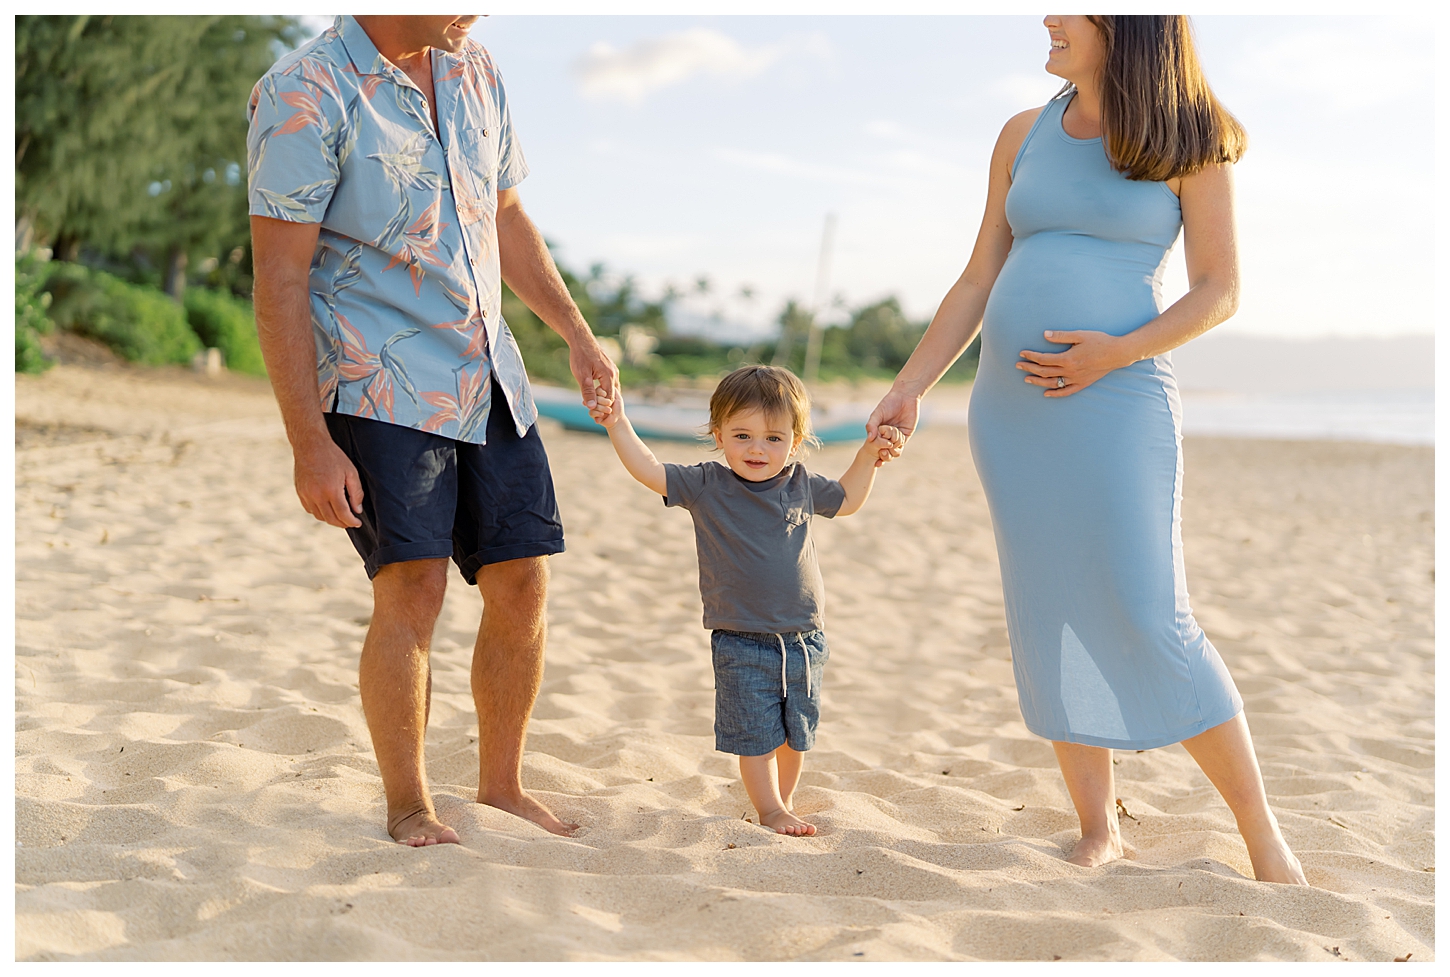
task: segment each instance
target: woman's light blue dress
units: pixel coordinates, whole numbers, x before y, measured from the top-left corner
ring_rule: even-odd
[[[1243,703],[1221,659],[1193,617],[1188,600],[1180,530],[1182,467],[1179,392],[1167,354],[1114,371],[1071,397],[1047,398],[1014,367],[1022,350],[1061,352],[1069,347],[1044,340],[1043,330],[1097,330],[1121,336],[1141,326],[1160,313],[1162,272],[1182,224],[1179,201],[1163,182],[1130,181],[1111,167],[1100,139],[1072,139],[1061,125],[1070,96],[1061,96],[1044,108],[1017,155],[1005,207],[1014,243],[986,304],[980,362],[969,410],[970,443],[994,523],[1019,703],[1029,730],[1048,739],[1112,748],[1149,749],[1183,741],[1235,717]]]

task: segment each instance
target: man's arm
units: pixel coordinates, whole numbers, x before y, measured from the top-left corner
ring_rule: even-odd
[[[356,469],[330,436],[320,407],[316,367],[316,349],[311,320],[308,279],[320,225],[252,216],[254,303],[260,347],[294,454],[294,483],[304,510],[318,519],[336,527],[360,527],[356,514],[362,512],[362,489]]]
[[[541,234],[523,209],[517,190],[510,188],[499,191],[496,223],[502,278],[520,299],[569,345],[571,370],[579,385],[583,401],[596,421],[602,423],[610,411],[618,384],[618,369],[600,347],[561,278]]]

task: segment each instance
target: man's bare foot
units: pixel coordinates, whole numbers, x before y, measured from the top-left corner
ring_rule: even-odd
[[[1124,849],[1119,834],[1114,830],[1111,834],[1083,836],[1075,846],[1067,861],[1073,864],[1090,868],[1100,866],[1124,857]]]
[[[439,822],[432,811],[424,809],[401,819],[389,827],[389,833],[398,843],[413,847],[420,847],[441,844],[461,844],[460,839],[454,829]]]
[[[792,836],[814,836],[817,830],[815,826],[802,820],[786,809],[782,809],[771,813],[763,813],[759,815],[761,825],[774,829],[777,833]]]
[[[576,823],[562,821],[546,807],[523,790],[511,794],[497,793],[485,794],[481,789],[478,796],[478,803],[489,805],[513,815],[533,822],[551,833],[567,837],[572,835],[580,826]]]
[[[1245,837],[1256,879],[1261,881],[1295,885],[1309,885],[1303,871],[1301,863],[1292,852],[1275,825],[1271,832],[1266,832],[1264,836],[1253,838]]]

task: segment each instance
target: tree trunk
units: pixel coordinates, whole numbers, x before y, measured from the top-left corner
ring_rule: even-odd
[[[188,256],[184,250],[178,249],[171,253],[168,262],[165,280],[165,289],[175,301],[182,302],[186,285],[186,271],[188,263]]]

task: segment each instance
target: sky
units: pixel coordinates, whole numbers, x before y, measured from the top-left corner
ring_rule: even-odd
[[[841,321],[847,308],[895,294],[911,318],[928,318],[969,258],[985,200],[987,159],[1003,122],[1015,112],[1044,103],[1061,84],[1043,70],[1049,42],[1038,16],[540,16],[494,15],[480,20],[472,35],[490,50],[503,75],[517,133],[532,171],[519,193],[563,264],[580,271],[599,261],[614,273],[632,275],[650,296],[670,285],[687,294],[673,321],[677,328],[743,338],[770,334],[784,300],[812,301],[826,214],[837,215],[825,319]],[[1240,310],[1222,330],[1275,337],[1389,336],[1433,331],[1433,51],[1421,24],[1408,17],[1204,16],[1193,19],[1202,63],[1218,97],[1248,128],[1251,149],[1235,171],[1243,288]],[[1187,289],[1180,242],[1170,266],[1164,296],[1171,301]]]

